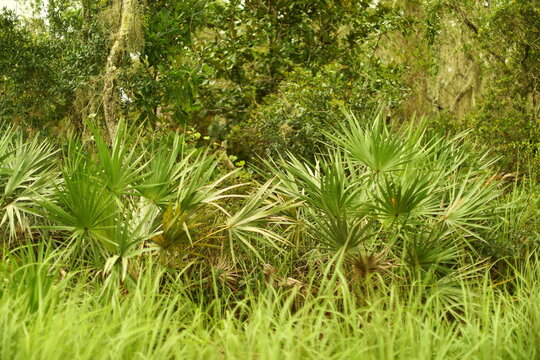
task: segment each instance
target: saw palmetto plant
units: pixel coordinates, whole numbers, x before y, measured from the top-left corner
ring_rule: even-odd
[[[36,137],[30,140],[25,140],[21,132],[9,126],[1,126],[0,131],[0,226],[3,235],[12,240],[31,232],[31,225],[35,225],[35,220],[38,215],[38,208],[36,200],[42,197],[48,197],[52,192],[59,173],[55,167],[57,151],[48,142],[40,140]]]
[[[361,121],[346,112],[343,125],[328,136],[327,152],[316,157],[314,164],[289,154],[275,161],[266,161],[259,173],[269,171],[275,176],[262,184],[237,181],[238,169],[230,171],[221,165],[220,154],[212,154],[209,150],[187,146],[181,135],[173,134],[165,138],[142,139],[135,135],[138,131],[121,123],[112,141],[108,142],[94,129],[92,138],[85,141],[74,139],[69,141],[62,154],[59,172],[55,167],[57,154],[52,146],[35,140],[25,141],[14,129],[4,129],[0,143],[4,196],[2,224],[11,237],[28,228],[28,217],[40,216],[45,220],[33,227],[54,232],[78,259],[86,259],[107,274],[118,267],[121,279],[125,280],[131,260],[150,248],[167,254],[168,262],[173,258],[180,267],[195,260],[212,259],[228,253],[234,263],[246,254],[257,262],[264,262],[266,256],[291,250],[293,246],[301,246],[300,254],[316,247],[331,254],[343,251],[360,272],[366,274],[379,267],[380,256],[370,255],[384,252],[385,262],[427,270],[432,265],[441,275],[457,268],[467,251],[487,242],[486,230],[497,216],[495,201],[501,190],[500,182],[491,170],[492,161],[463,142],[463,134],[450,138],[427,133],[421,122],[400,127],[384,122],[381,113],[367,121]]]
[[[261,186],[232,180],[240,170],[227,170],[222,167],[220,156],[203,149],[187,148],[181,136],[174,135],[166,139],[151,139],[143,146],[126,125],[121,124],[110,144],[103,139],[98,131],[93,131],[93,138],[84,142],[74,139],[69,142],[63,154],[60,180],[51,194],[39,198],[43,216],[47,218],[47,223],[39,227],[58,233],[78,259],[88,258],[93,267],[101,268],[103,274],[111,274],[114,269],[122,281],[130,274],[130,260],[146,251],[165,252],[169,260],[174,257],[178,266],[215,257],[224,252],[237,259],[240,255],[236,252],[241,250],[261,260],[261,248],[267,246],[279,251],[289,242],[274,229],[287,222],[279,213],[296,205],[271,200],[274,189],[271,180]]]
[[[490,240],[482,237],[489,221],[497,221],[496,198],[501,194],[502,184],[495,180],[489,157],[474,150],[462,142],[463,135],[449,138],[427,132],[420,121],[399,128],[385,122],[381,113],[369,121],[359,121],[353,114],[347,113],[343,127],[329,134],[328,153],[317,156],[314,163],[305,162],[291,154],[276,161],[267,161],[266,166],[280,179],[276,189],[288,197],[296,199],[297,205],[303,208],[303,223],[309,224],[306,236],[312,239],[313,246],[350,253],[366,274],[371,266],[366,259],[378,260],[376,256],[362,255],[361,246],[375,249],[385,245],[389,250],[388,255],[403,264],[455,268],[453,261],[476,244]]]

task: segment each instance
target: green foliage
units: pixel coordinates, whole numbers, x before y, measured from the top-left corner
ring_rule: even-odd
[[[529,108],[528,100],[522,98],[514,93],[509,93],[506,85],[502,85],[503,89],[494,89],[487,94],[479,109],[463,120],[459,126],[463,128],[474,128],[474,134],[478,136],[480,141],[490,145],[496,153],[503,157],[502,164],[509,173],[528,166],[529,161],[536,169],[540,164],[540,128],[534,110]],[[513,83],[517,80],[510,77],[507,81]]]
[[[37,137],[29,141],[24,139],[21,133],[10,126],[5,126],[0,129],[0,208],[2,233],[10,239],[23,235],[27,235],[31,232],[30,228],[37,215],[38,209],[36,202],[41,197],[46,197],[51,195],[57,178],[56,169],[54,165],[55,152],[53,148],[48,142],[42,141]]]
[[[0,89],[2,96],[0,104],[0,120],[5,121],[16,121],[25,123],[39,128],[57,126],[62,119],[71,118],[77,124],[81,123],[81,113],[84,113],[89,101],[85,96],[82,100],[78,94],[83,88],[88,92],[89,81],[100,72],[104,62],[105,38],[97,22],[88,20],[97,12],[96,8],[86,10],[86,22],[81,12],[73,9],[71,1],[56,1],[51,3],[47,11],[49,15],[48,23],[37,21],[31,25],[11,12],[4,10],[0,13],[0,70]]]
[[[50,243],[41,242],[36,245],[26,245],[13,249],[2,261],[1,273],[5,276],[9,274],[9,279],[4,278],[4,285],[0,290],[0,297],[17,294],[21,302],[20,306],[24,308],[30,314],[46,312],[55,301],[54,296],[57,295],[55,288],[56,277],[58,277],[60,272],[58,265],[58,254],[53,252]]]
[[[347,120],[342,129],[328,135],[340,148],[316,157],[315,164],[306,163],[289,153],[289,161],[282,158],[274,163],[267,162],[271,173],[276,174],[281,182],[278,188],[287,197],[296,199],[303,208],[301,223],[308,224],[310,238],[320,245],[354,254],[360,251],[361,247],[389,249],[394,256],[414,266],[420,265],[426,270],[448,262],[445,273],[452,272],[458,258],[466,256],[469,247],[478,248],[489,239],[483,237],[483,231],[498,222],[495,199],[500,195],[500,186],[489,169],[493,162],[483,154],[477,157],[471,147],[461,143],[461,137],[446,138],[426,133],[421,122],[397,129],[384,123],[382,115],[376,116],[371,125],[364,125],[370,121],[359,122],[353,115],[346,114]]]
[[[44,112],[46,116],[56,116],[56,102],[61,101],[55,92],[58,88],[57,81],[54,76],[56,66],[52,48],[42,39],[34,37],[28,28],[24,27],[21,21],[11,12],[4,9],[0,15],[0,51],[2,55],[0,61],[0,69],[2,99],[0,105],[0,116],[4,119],[22,119],[26,116],[31,116],[36,112]]]
[[[205,63],[214,71],[213,80],[201,89],[202,115],[215,117],[222,122],[213,124],[211,131],[216,136],[231,126],[243,126],[243,122],[251,118],[257,121],[262,117],[264,135],[277,136],[275,130],[283,125],[295,129],[300,128],[299,148],[310,146],[301,141],[313,134],[324,117],[322,113],[333,108],[333,104],[323,104],[333,97],[334,102],[341,101],[350,94],[354,99],[349,105],[356,106],[355,99],[360,96],[364,103],[372,93],[394,81],[395,77],[381,81],[379,74],[393,74],[393,68],[380,64],[373,52],[377,47],[377,40],[389,32],[404,27],[404,19],[392,8],[381,3],[375,6],[366,1],[341,1],[337,2],[319,1],[303,2],[289,0],[268,4],[263,1],[250,1],[244,4],[239,1],[217,2],[213,5],[208,26],[198,37]],[[315,119],[303,128],[298,124],[314,115]],[[263,103],[270,94],[269,104],[261,109],[254,106]],[[320,93],[324,97],[318,100],[309,97]],[[368,90],[369,94],[359,94],[363,90]],[[275,147],[280,147],[279,142],[273,141]],[[240,141],[238,134],[234,141]]]
[[[198,90],[207,75],[194,49],[192,49],[194,36],[204,24],[207,18],[209,2],[197,0],[179,2],[175,1],[153,1],[146,4],[146,10],[144,36],[144,44],[132,73],[128,73],[123,81],[125,88],[133,94],[133,107],[137,108],[139,120],[154,125],[159,122],[165,122],[176,125],[185,125],[189,120],[194,112],[200,109],[198,102]]]
[[[111,285],[134,279],[137,267],[135,259],[145,252],[161,253],[179,268],[194,261],[214,258],[221,252],[230,253],[233,258],[238,258],[240,248],[261,259],[261,243],[279,250],[286,241],[272,228],[282,223],[277,214],[292,205],[268,200],[272,192],[269,183],[246,193],[230,193],[249,184],[234,181],[241,169],[227,171],[221,168],[221,155],[210,154],[208,149],[187,148],[184,138],[178,134],[143,140],[134,134],[136,128],[130,128],[122,123],[109,145],[96,129],[91,140],[85,141],[74,138],[68,141],[62,159],[60,181],[51,160],[56,154],[51,146],[34,141],[15,141],[20,134],[8,128],[2,137],[6,200],[2,224],[14,237],[18,231],[30,231],[24,216],[38,214],[46,220],[33,227],[53,233],[72,256],[74,266],[86,262],[93,269],[99,269]],[[245,199],[231,204],[231,199]]]
[[[540,50],[537,40],[540,36],[540,13],[537,1],[528,0],[483,2],[469,1],[436,0],[428,1],[430,33],[436,37],[432,40],[433,46],[438,46],[436,35],[442,31],[445,24],[451,21],[459,25],[471,35],[463,45],[470,57],[482,67],[482,96],[475,107],[453,126],[462,129],[473,129],[481,142],[487,144],[503,157],[503,166],[509,171],[514,171],[531,161],[538,166],[540,136],[538,124],[539,109],[538,105],[539,93]]]
[[[0,15],[0,121],[15,122],[0,129],[0,359],[127,358],[288,358],[385,359],[436,358],[537,359],[540,328],[538,253],[540,242],[538,160],[538,8],[532,0],[468,1],[443,0],[395,1],[198,0],[116,1],[80,0],[31,1],[35,14],[25,19],[5,10]],[[36,127],[59,136],[42,141]],[[498,173],[491,151],[500,157],[504,172]],[[257,169],[248,162],[260,155]],[[99,123],[106,119],[108,138]]]
[[[285,149],[304,157],[312,157],[323,137],[319,131],[339,122],[338,107],[344,105],[357,112],[369,112],[381,104],[389,108],[393,115],[432,112],[424,105],[416,106],[413,99],[431,102],[440,110],[447,111],[450,124],[443,127],[462,131],[473,127],[479,141],[490,144],[505,157],[505,167],[513,169],[530,159],[537,162],[538,72],[538,11],[535,3],[526,0],[489,2],[442,0],[427,0],[402,3],[358,1],[312,1],[308,3],[290,0],[267,4],[263,1],[178,1],[160,0],[138,5],[137,21],[143,25],[138,48],[123,52],[119,63],[116,98],[126,119],[145,123],[153,128],[195,126],[203,134],[219,140],[228,139],[234,155],[246,160],[268,152],[273,156]],[[35,11],[34,17],[26,21],[9,12],[3,12],[1,26],[2,120],[21,121],[38,126],[48,123],[47,132],[64,129],[66,120],[80,132],[88,116],[99,122],[102,114],[101,93],[104,67],[110,45],[109,32],[114,25],[110,3],[90,0],[86,1],[61,0],[52,2],[32,1]],[[439,104],[432,96],[430,83],[443,73],[446,51],[460,51],[479,68],[471,104],[462,115],[449,104]],[[411,48],[410,54],[398,55],[398,48]]]
[[[260,155],[267,154],[273,156],[288,151],[300,156],[311,158],[324,139],[324,131],[340,123],[341,107],[345,105],[354,111],[369,113],[383,104],[391,108],[399,105],[403,85],[399,80],[400,69],[396,66],[367,61],[364,65],[359,59],[357,64],[353,68],[334,63],[323,67],[315,74],[309,70],[299,68],[287,75],[279,87],[276,94],[270,95],[253,112],[252,118],[248,123],[235,127],[229,137],[232,148],[248,158],[253,151]],[[249,137],[245,137],[246,131]]]

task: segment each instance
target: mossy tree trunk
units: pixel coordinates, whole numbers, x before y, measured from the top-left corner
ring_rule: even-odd
[[[117,14],[119,23],[117,31],[112,36],[112,45],[107,58],[104,76],[103,91],[103,107],[106,126],[111,140],[114,138],[118,122],[119,110],[119,103],[117,87],[117,83],[119,70],[122,59],[128,47],[128,42],[131,35],[130,33],[133,29],[133,24],[136,23],[137,11],[137,0],[118,0],[117,8],[119,9]]]

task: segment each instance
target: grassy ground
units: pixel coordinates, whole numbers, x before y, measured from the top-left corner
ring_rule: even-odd
[[[315,296],[299,288],[285,290],[260,283],[260,293],[248,293],[239,300],[219,295],[216,287],[216,297],[195,302],[190,289],[179,280],[166,279],[164,273],[149,266],[131,291],[88,286],[97,283],[83,274],[52,274],[54,255],[33,263],[30,252],[25,263],[5,261],[1,274],[0,325],[0,359],[11,359],[304,359],[534,359],[540,357],[540,268],[531,261],[523,270],[512,270],[513,276],[504,283],[491,283],[488,269],[482,275],[483,281],[474,284],[465,281],[449,286],[426,287],[413,283],[405,287],[398,281],[386,283],[376,274],[355,285],[365,290],[356,296],[338,272],[324,283]],[[176,286],[163,288],[164,280]]]

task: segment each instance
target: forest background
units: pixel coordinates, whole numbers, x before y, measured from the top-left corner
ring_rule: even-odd
[[[54,135],[82,129],[86,121],[115,123],[119,116],[148,127],[192,128],[213,141],[227,141],[229,152],[245,160],[261,154],[288,150],[309,157],[321,139],[320,130],[336,123],[342,106],[367,114],[382,106],[392,118],[402,121],[421,116],[427,116],[434,127],[446,131],[472,129],[474,137],[504,156],[504,166],[514,170],[522,159],[534,159],[538,151],[539,136],[539,22],[537,1],[278,1],[72,1],[27,2],[26,12],[37,15],[23,19],[5,10],[2,16],[1,100],[0,117],[5,121],[21,122]]]

